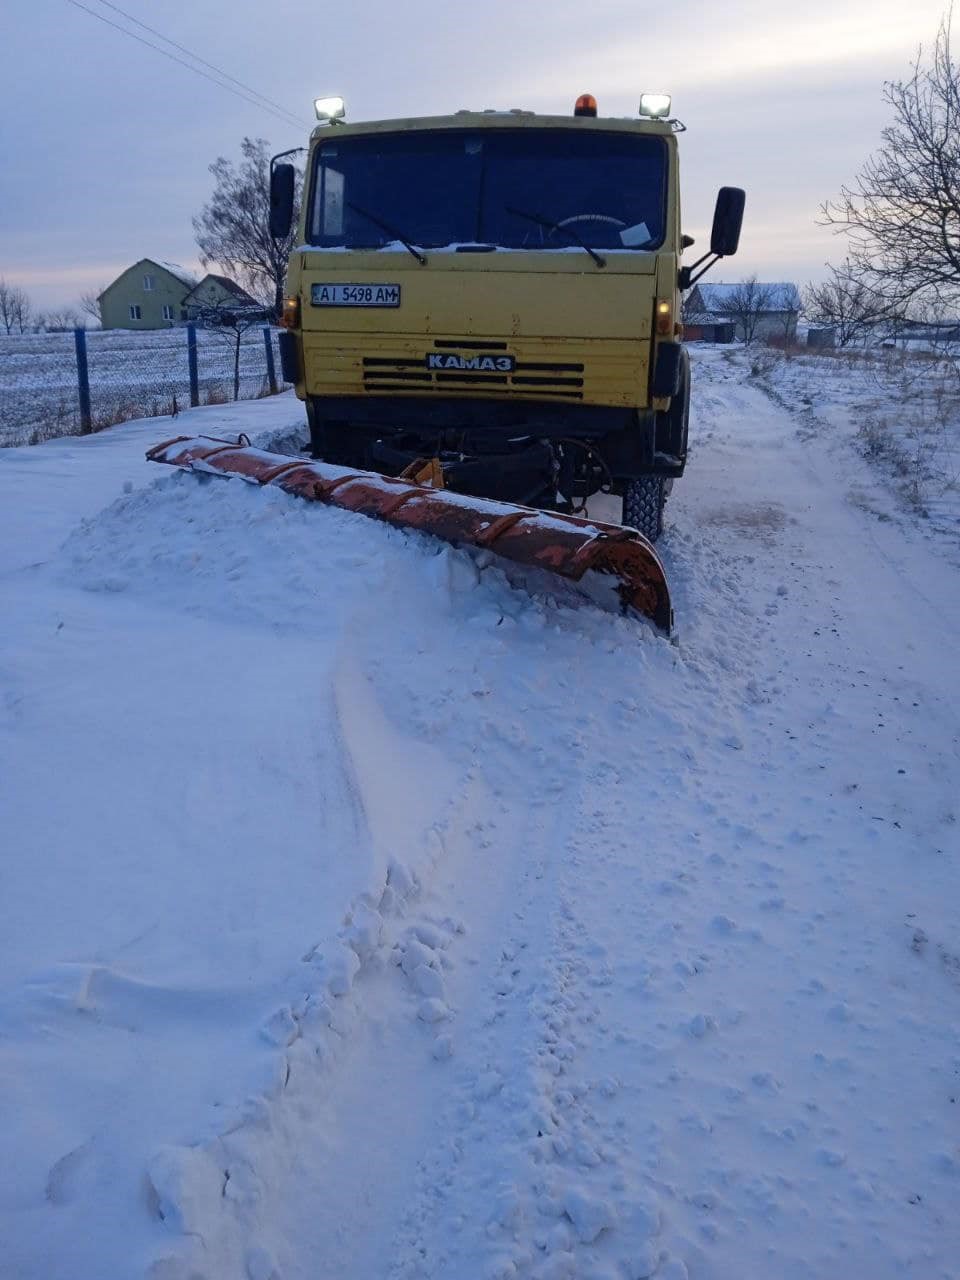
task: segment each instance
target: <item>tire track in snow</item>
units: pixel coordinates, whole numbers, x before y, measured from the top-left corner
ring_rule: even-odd
[[[683,1268],[658,1247],[660,1212],[649,1178],[626,1175],[621,1117],[614,1102],[620,1083],[608,1074],[586,1070],[586,1052],[602,1058],[613,1033],[602,1017],[599,992],[615,981],[615,966],[605,946],[584,925],[578,907],[584,880],[597,874],[599,847],[582,848],[578,833],[593,828],[599,789],[623,782],[615,769],[590,763],[588,734],[579,734],[543,762],[542,777],[565,780],[540,786],[521,808],[506,787],[483,827],[482,845],[493,851],[492,888],[478,899],[476,883],[471,883],[470,969],[459,964],[455,987],[462,1011],[453,1027],[455,1088],[447,1091],[441,1125],[446,1141],[421,1164],[417,1199],[405,1219],[390,1276],[400,1280],[476,1275],[498,1280],[523,1276],[541,1280],[586,1276],[609,1280],[660,1273],[678,1280]],[[455,900],[465,869],[462,865],[439,894]]]

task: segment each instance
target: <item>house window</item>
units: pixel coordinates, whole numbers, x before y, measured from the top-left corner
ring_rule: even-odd
[[[169,321],[173,321],[175,318],[175,314],[174,307],[169,304],[164,304],[162,307],[162,319]]]
[[[130,319],[135,320],[139,320],[142,318],[141,313],[141,307],[137,304],[131,304],[129,307],[129,311]]]
[[[186,308],[181,308],[180,317],[181,321],[187,321],[188,317],[188,313]]]
[[[146,274],[143,278],[143,290],[149,292],[155,290],[155,276],[151,274]]]

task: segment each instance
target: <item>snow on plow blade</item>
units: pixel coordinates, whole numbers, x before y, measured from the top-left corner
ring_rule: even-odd
[[[450,542],[483,548],[522,565],[544,569],[578,582],[588,570],[615,578],[621,601],[669,633],[672,623],[672,609],[663,566],[652,545],[636,530],[570,515],[543,511],[416,484],[404,479],[317,462],[304,461],[254,448],[242,435],[236,443],[215,438],[183,436],[160,444],[147,452],[147,459],[199,472],[238,476],[261,485],[274,484],[291,494],[376,518],[395,526],[423,531]]]

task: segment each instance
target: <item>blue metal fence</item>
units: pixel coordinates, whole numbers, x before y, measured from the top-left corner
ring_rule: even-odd
[[[88,331],[0,336],[0,446],[33,443],[64,434],[84,434],[127,419],[169,414],[185,407],[232,401],[236,389],[239,399],[275,394],[287,386],[279,376],[277,330],[259,324],[242,334],[238,353],[235,334],[192,325],[158,331]]]

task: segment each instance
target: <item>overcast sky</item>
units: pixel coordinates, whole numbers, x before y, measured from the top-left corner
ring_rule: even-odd
[[[944,0],[809,0],[788,6],[773,0],[679,0],[655,7],[638,0],[486,0],[484,5],[392,0],[341,0],[338,4],[287,0],[115,0],[120,7],[302,119],[302,129],[238,98],[97,20],[67,0],[1,0],[0,73],[6,89],[0,123],[4,195],[0,204],[0,275],[23,286],[42,308],[73,303],[84,289],[98,290],[141,256],[197,265],[191,219],[211,193],[207,166],[220,154],[235,158],[242,135],[264,136],[277,151],[305,141],[315,95],[342,93],[352,120],[448,112],[460,108],[517,107],[565,114],[582,91],[595,94],[602,114],[632,115],[643,90],[670,92],[688,131],[681,140],[685,231],[703,238],[719,184],[744,185],[749,197],[740,254],[712,277],[735,280],[755,270],[761,278],[806,281],[843,256],[843,243],[815,223],[819,202],[834,195],[876,145],[887,118],[881,83],[906,74],[919,44],[933,42]],[[82,0],[87,7],[157,44],[161,42],[97,0]]]

